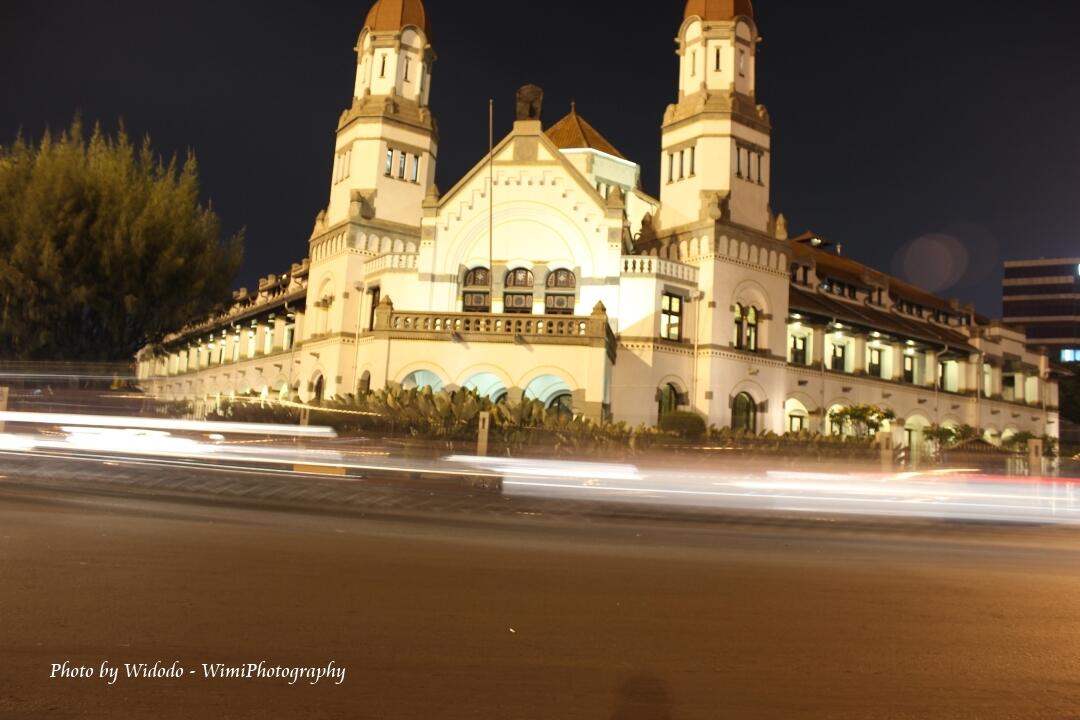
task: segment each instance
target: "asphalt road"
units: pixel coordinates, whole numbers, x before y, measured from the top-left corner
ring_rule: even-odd
[[[581,718],[624,720],[787,718],[1080,718],[1080,536],[1075,529],[976,525],[744,522],[507,513],[381,516],[238,506],[222,499],[201,501],[101,494],[21,485],[0,479],[0,718],[385,718],[391,720]],[[207,663],[325,666],[331,660],[348,671],[343,684],[292,685],[282,680],[208,680],[198,676],[151,680],[50,679],[51,662],[93,665],[177,660],[191,670]]]

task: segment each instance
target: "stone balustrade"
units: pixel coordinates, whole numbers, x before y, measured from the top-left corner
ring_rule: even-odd
[[[365,276],[371,276],[389,270],[415,270],[418,265],[419,254],[397,253],[387,253],[374,258],[370,259],[365,262]]]
[[[695,267],[674,261],[652,256],[623,256],[622,261],[622,274],[632,276],[660,276],[694,284],[698,282],[699,270]]]
[[[618,342],[608,322],[606,309],[600,302],[590,316],[528,315],[484,313],[428,312],[395,311],[389,298],[384,298],[376,310],[373,332],[401,336],[458,342],[499,342],[598,345],[606,346],[610,358],[614,361]]]

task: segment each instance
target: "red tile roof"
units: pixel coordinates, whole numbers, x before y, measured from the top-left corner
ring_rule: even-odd
[[[561,149],[591,148],[625,160],[623,155],[590,124],[576,112],[576,106],[572,103],[570,113],[556,123],[546,131],[546,135],[555,145]]]

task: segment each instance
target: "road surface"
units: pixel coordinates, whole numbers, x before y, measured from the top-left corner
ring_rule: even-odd
[[[243,506],[222,498],[201,500],[38,487],[10,478],[0,481],[0,718],[279,718],[707,720],[761,718],[1080,718],[1080,537],[1075,529],[924,522],[875,524],[825,520],[717,522],[705,519],[461,511],[365,516],[362,512]],[[51,664],[152,663],[159,660],[195,669],[206,663],[324,666],[331,661],[348,671],[342,684],[184,677],[148,680],[50,679]]]

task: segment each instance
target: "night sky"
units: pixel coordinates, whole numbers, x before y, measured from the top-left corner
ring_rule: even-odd
[[[916,2],[755,0],[762,37],[758,94],[773,118],[773,209],[786,214],[793,234],[809,229],[843,245],[844,254],[913,280],[946,296],[976,302],[983,313],[999,315],[1002,259],[1080,254],[1080,42],[1080,3],[1073,0]],[[327,202],[337,117],[350,103],[356,64],[353,48],[370,4],[368,0],[309,2],[4,1],[0,5],[0,143],[9,143],[19,129],[32,136],[67,125],[76,112],[114,129],[120,117],[133,134],[149,133],[162,153],[196,151],[205,192],[230,232],[247,228],[247,257],[238,285],[252,286],[260,275],[282,272],[304,256],[315,215]],[[628,157],[642,164],[644,190],[659,193],[659,127],[664,109],[678,93],[674,43],[684,4],[679,0],[645,3],[568,1],[480,3],[427,0],[436,54],[432,106],[442,132],[437,184],[446,190],[487,151],[487,98],[497,99],[497,137],[510,130],[515,88],[531,81],[546,89],[544,123],[555,123],[576,99],[579,111]]]

